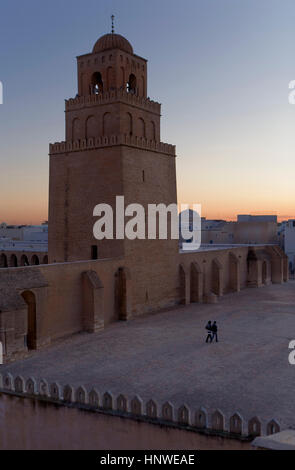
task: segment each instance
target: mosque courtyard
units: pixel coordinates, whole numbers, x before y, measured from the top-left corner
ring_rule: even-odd
[[[256,289],[246,289],[238,293],[228,294],[221,298],[217,304],[194,304],[136,318],[128,322],[121,322],[110,325],[105,330],[95,334],[82,333],[57,342],[48,348],[32,352],[27,359],[0,366],[0,373],[11,372],[14,377],[19,374],[26,378],[31,376],[38,380],[44,377],[49,382],[58,381],[62,386],[68,383],[74,386],[84,385],[88,391],[94,386],[101,394],[108,390],[116,396],[122,392],[131,400],[136,393],[145,401],[151,398],[161,404],[168,400],[176,407],[186,403],[193,411],[203,405],[210,413],[218,408],[228,417],[238,410],[245,420],[257,415],[264,424],[274,418],[280,423],[282,429],[295,425],[293,409],[295,366],[289,363],[289,342],[295,338],[295,280],[281,285],[271,285]],[[219,343],[205,344],[206,335],[205,326],[209,319],[218,323]]]

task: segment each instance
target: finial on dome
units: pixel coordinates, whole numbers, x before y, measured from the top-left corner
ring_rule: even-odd
[[[114,34],[114,22],[115,16],[113,15],[111,16],[112,24],[112,28],[111,33]]]

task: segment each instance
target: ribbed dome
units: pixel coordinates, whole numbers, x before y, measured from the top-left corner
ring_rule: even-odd
[[[93,49],[93,53],[97,53],[108,50],[113,49],[119,49],[131,54],[133,54],[133,49],[131,45],[127,39],[122,36],[118,34],[112,33],[108,33],[110,34],[106,34],[100,38],[98,40],[95,44]]]

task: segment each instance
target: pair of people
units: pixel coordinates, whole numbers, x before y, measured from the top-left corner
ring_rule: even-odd
[[[207,325],[206,326],[207,334],[206,343],[210,340],[211,343],[212,341],[213,343],[214,337],[217,343],[218,341],[217,333],[218,329],[216,321],[213,322],[213,325],[211,321],[208,321]]]

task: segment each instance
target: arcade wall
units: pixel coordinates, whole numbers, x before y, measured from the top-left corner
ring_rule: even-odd
[[[192,302],[217,302],[219,297],[229,292],[236,292],[246,287],[259,287],[270,282],[281,283],[288,280],[288,260],[279,247],[238,247],[229,249],[179,253],[161,260],[156,256],[141,260],[133,263],[133,257],[63,263],[15,268],[5,268],[0,270],[0,339],[3,345],[5,362],[27,354],[28,349],[37,349],[53,341],[82,331],[95,332],[118,320],[128,320],[134,316],[179,304],[188,304]]]

